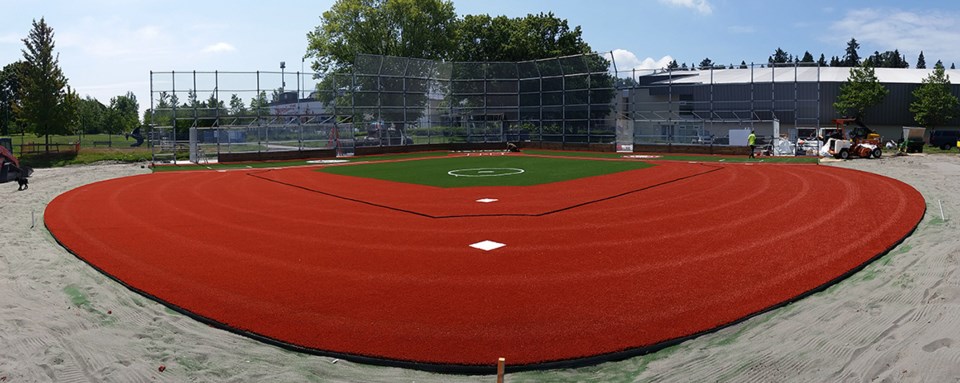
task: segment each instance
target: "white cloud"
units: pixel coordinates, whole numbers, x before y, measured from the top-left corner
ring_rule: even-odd
[[[858,51],[861,57],[871,56],[875,50],[881,52],[897,49],[906,56],[907,61],[914,65],[920,51],[924,52],[928,67],[938,60],[943,60],[948,66],[952,61],[960,62],[960,32],[955,27],[960,21],[960,14],[936,10],[917,12],[902,11],[897,9],[876,9],[851,10],[843,18],[832,25],[833,32],[827,40],[839,49],[845,49],[850,38],[856,38],[861,47]]]
[[[635,54],[627,50],[621,49],[616,49],[612,51],[612,57],[616,65],[617,70],[622,74],[634,70],[648,72],[654,70],[666,68],[670,62],[674,60],[671,56],[665,56],[659,59],[654,59],[649,57],[642,59],[638,58]],[[611,58],[610,54],[606,54],[607,59]]]
[[[206,47],[201,50],[205,53],[222,53],[235,51],[237,49],[232,45],[225,42],[219,42],[217,43]]]
[[[696,11],[701,14],[708,15],[712,13],[713,9],[708,0],[660,0],[661,3],[692,9]]]

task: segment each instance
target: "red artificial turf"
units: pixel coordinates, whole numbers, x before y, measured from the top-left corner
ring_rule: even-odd
[[[123,178],[83,186],[57,197],[46,209],[45,222],[52,234],[72,253],[130,287],[215,324],[296,347],[379,362],[435,368],[477,366],[493,368],[499,356],[512,365],[545,366],[557,361],[584,361],[596,356],[632,354],[729,324],[819,289],[890,249],[913,230],[925,211],[925,201],[917,191],[902,182],[869,173],[814,165],[699,164],[663,162],[652,168],[537,186],[446,189],[327,174],[308,168],[214,172],[171,172]],[[488,252],[468,246],[487,239],[508,245]],[[497,203],[477,203],[479,198],[497,198]]]

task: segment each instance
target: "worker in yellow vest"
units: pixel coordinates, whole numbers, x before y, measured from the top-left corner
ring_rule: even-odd
[[[756,138],[755,131],[751,130],[751,132],[748,137],[748,145],[750,149],[750,153],[748,158],[755,158],[754,153],[756,145]]]

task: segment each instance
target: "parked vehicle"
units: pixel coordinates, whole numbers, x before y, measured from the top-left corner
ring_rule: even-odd
[[[824,155],[830,154],[836,158],[845,160],[853,156],[857,156],[863,158],[880,158],[882,154],[880,146],[881,136],[874,131],[862,123],[859,119],[845,118],[833,119],[837,130],[829,136],[824,136],[824,145],[821,149],[821,153]],[[856,128],[852,129],[846,138],[844,132],[845,128],[852,123],[857,124]]]
[[[954,147],[957,147],[958,143],[957,143],[960,138],[960,131],[952,130],[936,130],[930,133],[929,144],[931,146],[938,147],[942,150],[949,150]]]

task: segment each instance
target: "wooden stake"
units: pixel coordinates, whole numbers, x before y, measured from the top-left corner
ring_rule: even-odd
[[[505,358],[501,357],[498,359],[497,372],[497,383],[504,383]]]

